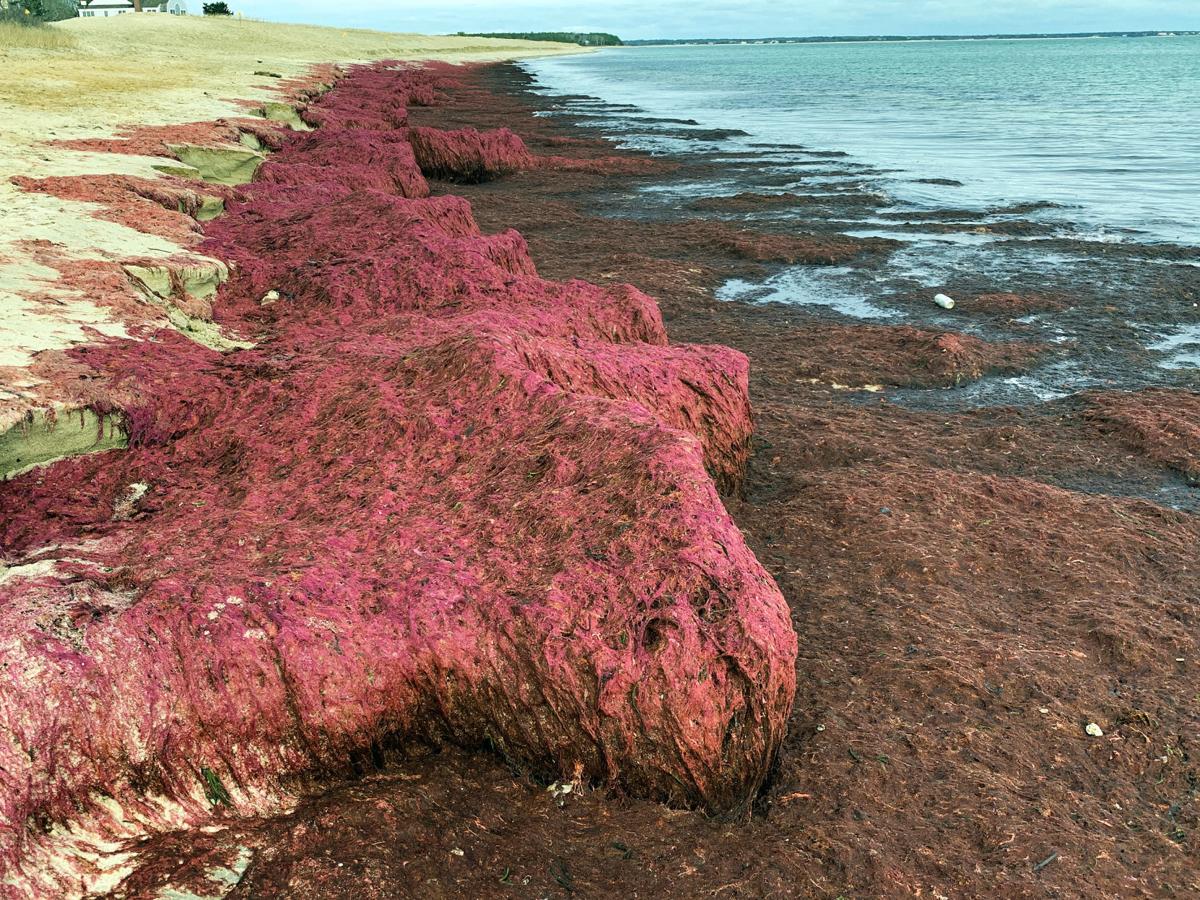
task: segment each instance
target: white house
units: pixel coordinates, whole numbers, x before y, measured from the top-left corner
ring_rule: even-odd
[[[106,17],[135,12],[134,0],[80,0],[78,11],[78,17]]]
[[[144,3],[139,0],[79,0],[78,17],[105,17],[135,12],[156,13],[164,12],[173,15],[188,15],[187,0],[165,0],[159,4],[149,0]]]

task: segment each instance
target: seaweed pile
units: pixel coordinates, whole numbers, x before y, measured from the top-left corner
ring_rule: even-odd
[[[127,857],[105,856],[131,837],[209,822],[216,811],[258,814],[287,809],[301,781],[344,772],[406,740],[491,748],[547,776],[615,784],[634,794],[726,814],[745,809],[766,779],[782,741],[795,687],[796,639],[782,595],[747,547],[717,493],[738,491],[752,438],[745,356],[719,346],[669,345],[655,301],[630,286],[541,279],[518,232],[482,235],[465,199],[429,196],[424,173],[473,183],[538,163],[514,134],[405,128],[407,105],[433,103],[450,70],[391,63],[350,69],[338,86],[301,110],[314,133],[270,132],[277,148],[253,184],[220,188],[227,214],[207,224],[197,250],[228,263],[231,277],[193,318],[210,319],[229,344],[217,349],[169,327],[61,350],[41,374],[60,378],[63,394],[121,423],[129,448],[61,461],[0,484],[0,628],[5,686],[0,693],[0,872],[10,891],[69,891],[113,884]],[[185,195],[123,185],[184,214],[200,207]],[[128,303],[128,282],[109,284],[115,302]],[[185,303],[171,278],[160,291]]]

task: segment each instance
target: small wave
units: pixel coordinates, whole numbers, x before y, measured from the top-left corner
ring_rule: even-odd
[[[1174,331],[1163,334],[1160,339],[1147,345],[1148,349],[1158,352],[1171,354],[1160,363],[1160,367],[1169,369],[1200,368],[1200,324],[1186,325]]]

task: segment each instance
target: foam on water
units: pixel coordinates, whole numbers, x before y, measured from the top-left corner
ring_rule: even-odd
[[[936,234],[890,228],[855,228],[844,231],[847,235],[860,238],[881,238],[907,242],[923,241],[934,244],[957,245],[974,245],[991,243],[1004,238],[998,235],[967,232],[936,233]]]
[[[1168,368],[1200,368],[1200,324],[1193,324],[1181,328],[1163,336],[1157,341],[1148,345],[1148,349],[1172,354],[1159,365]]]
[[[961,387],[932,391],[921,389],[902,389],[889,392],[889,400],[895,404],[921,409],[957,409],[969,407],[1021,406],[1052,402],[1063,399],[1078,391],[1097,386],[1099,382],[1083,373],[1072,362],[1061,360],[1040,367],[1033,372],[1014,376],[991,375]]]
[[[824,267],[817,269],[794,266],[761,283],[735,279],[728,281],[716,291],[717,299],[764,303],[781,302],[802,306],[826,307],[848,317],[866,320],[878,320],[894,318],[898,313],[869,303],[860,292],[843,289],[837,277],[849,275],[853,271],[845,267]]]

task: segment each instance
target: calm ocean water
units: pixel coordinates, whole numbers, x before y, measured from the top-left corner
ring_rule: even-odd
[[[673,174],[605,196],[597,207],[602,213],[664,219],[706,215],[755,229],[889,239],[889,253],[836,266],[785,265],[758,281],[729,280],[715,292],[720,299],[786,304],[800,316],[963,331],[987,340],[1037,341],[1051,349],[1028,374],[990,376],[951,391],[890,391],[890,400],[922,407],[1047,403],[1093,388],[1130,390],[1150,386],[1200,387],[1200,37],[641,47],[526,62],[551,115],[560,115],[633,149],[673,155],[683,165]],[[964,300],[997,291],[1058,300],[1025,316],[971,314],[967,309],[942,310],[932,301],[938,291]],[[757,203],[715,208],[698,200],[742,194],[759,195]]]
[[[875,183],[904,206],[979,209],[1022,202],[1047,201],[1068,208],[1042,217],[1077,224],[1091,239],[1164,241],[1200,245],[1200,37],[1166,38],[775,45],[732,45],[619,48],[594,54],[534,60],[526,66],[557,93],[588,94],[613,103],[630,103],[653,115],[691,119],[711,128],[739,128],[749,133],[740,143],[798,144],[812,150],[847,152],[851,160],[882,171]],[[962,186],[933,185],[920,179],[953,179]]]

